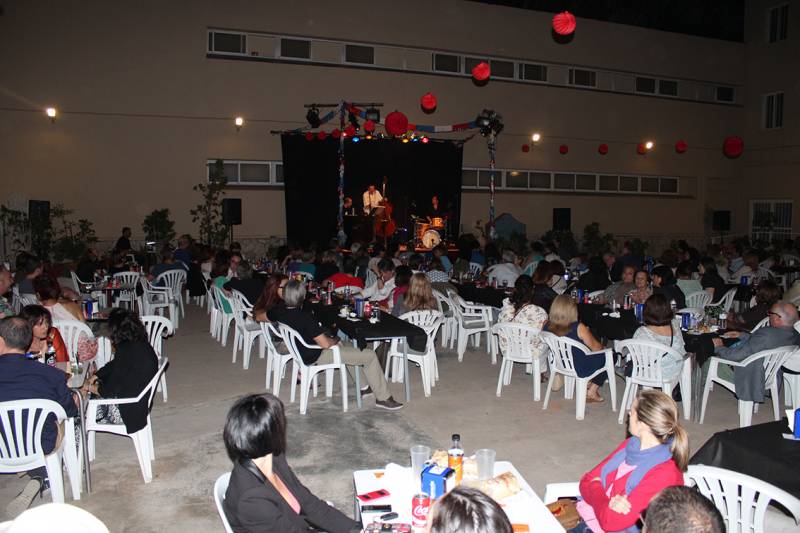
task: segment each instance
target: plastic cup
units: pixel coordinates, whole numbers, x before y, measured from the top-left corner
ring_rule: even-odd
[[[425,464],[429,460],[431,452],[431,448],[423,445],[415,445],[410,448],[412,474],[412,478],[418,483],[420,482],[420,477]]]
[[[496,455],[496,451],[492,449],[479,449],[475,452],[475,456],[478,474],[478,478],[481,480],[486,480],[493,477],[493,469]]]

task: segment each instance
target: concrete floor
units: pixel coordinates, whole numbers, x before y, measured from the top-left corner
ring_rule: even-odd
[[[299,403],[289,404],[288,380],[284,379],[281,397],[287,405],[289,461],[301,480],[315,493],[349,514],[353,510],[352,470],[381,467],[388,462],[409,464],[408,448],[417,442],[445,448],[453,432],[460,433],[467,452],[484,447],[496,448],[498,460],[511,460],[541,497],[548,482],[574,481],[606,455],[626,436],[609,403],[587,405],[586,419],[576,421],[574,400],[564,400],[563,393],[555,393],[547,410],[532,400],[531,378],[519,368],[499,399],[495,394],[499,366],[492,366],[484,348],[469,350],[460,364],[451,350],[439,350],[440,381],[429,398],[424,398],[419,373],[412,368],[412,401],[399,413],[376,410],[371,396],[359,411],[351,397],[349,413],[341,412],[341,397],[311,399],[307,415],[299,415]],[[196,306],[188,306],[177,335],[165,342],[164,351],[171,361],[167,373],[169,400],[166,404],[158,393],[152,413],[156,453],[151,484],[144,484],[130,439],[98,434],[96,459],[92,464],[93,493],[74,503],[92,512],[114,532],[147,532],[168,529],[175,532],[223,531],[211,496],[214,479],[231,467],[220,436],[227,410],[241,394],[264,391],[265,362],[254,355],[249,370],[242,370],[240,353],[235,364],[231,364],[231,349],[214,341],[208,333],[208,316]],[[712,393],[704,425],[686,422],[693,450],[699,448],[714,432],[737,426],[736,402],[731,395],[718,386]],[[25,483],[14,475],[0,476],[0,513]],[[752,423],[771,421],[770,409],[762,407]],[[395,399],[403,401],[402,384],[391,384]],[[796,531],[792,522],[769,530]],[[623,393],[618,380],[618,402]],[[609,396],[607,385],[602,394]]]

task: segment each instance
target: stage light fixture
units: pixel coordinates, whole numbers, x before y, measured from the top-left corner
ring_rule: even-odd
[[[235,121],[236,130],[239,131],[244,124],[244,120],[243,117],[239,116],[236,116],[234,123]]]
[[[312,128],[317,128],[320,126],[321,122],[319,115],[319,110],[314,106],[309,109],[306,116],[307,121]]]
[[[51,122],[55,122],[58,113],[57,112],[56,108],[52,107],[48,107],[45,111],[47,116],[51,119]]]
[[[365,139],[368,140],[372,140],[373,138],[373,136],[369,134],[365,136]]]
[[[412,137],[411,140],[413,142],[418,142],[419,140],[420,139],[416,137]]]
[[[647,141],[645,144],[645,148],[648,150],[652,150],[654,146],[654,142],[650,141]]]
[[[405,136],[402,140],[402,143],[408,143],[409,141],[410,140],[406,137]]]
[[[538,143],[541,139],[541,134],[537,132],[535,133],[533,133],[531,138],[534,143]]]
[[[354,136],[352,139],[353,142],[356,143],[360,141],[360,138],[358,136]]]
[[[376,123],[380,122],[380,111],[373,107],[369,107],[365,112],[365,117],[364,115],[365,120],[370,120]]]
[[[421,142],[424,144],[427,144],[429,142],[429,138],[424,136],[421,138]]]

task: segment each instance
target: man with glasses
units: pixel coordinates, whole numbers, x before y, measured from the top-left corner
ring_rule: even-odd
[[[725,347],[722,338],[714,338],[715,355],[723,359],[739,362],[756,353],[785,346],[795,346],[800,344],[800,334],[793,328],[798,319],[798,309],[793,305],[784,301],[779,301],[772,305],[768,313],[769,325],[750,333],[742,332],[729,332],[724,335],[725,338],[739,339],[730,347]],[[719,366],[718,374],[722,379],[731,380],[735,383],[737,397],[744,401],[764,402],[765,382],[763,360],[758,360],[745,367],[732,367],[724,364]]]

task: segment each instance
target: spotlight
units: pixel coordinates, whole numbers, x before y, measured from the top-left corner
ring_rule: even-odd
[[[424,136],[421,138],[421,142],[424,144],[427,144],[429,142],[429,138]]]
[[[244,120],[243,117],[239,116],[238,115],[235,119],[235,125],[238,132],[244,124]]]
[[[410,140],[406,137],[405,136],[402,140],[402,143],[408,143],[409,141]]]
[[[373,136],[369,134],[365,136],[365,139],[368,140],[372,140],[373,138]]]
[[[650,141],[648,141],[645,143],[645,147],[648,151],[649,150],[653,149],[654,145],[654,142]]]
[[[353,142],[356,143],[360,141],[360,138],[358,136],[354,136],[352,139]]]
[[[57,112],[56,108],[52,107],[48,107],[45,111],[46,111],[46,115],[50,118],[53,123],[55,122],[57,116]]]
[[[365,112],[365,120],[370,120],[376,123],[380,122],[380,111],[373,107],[369,107]]]
[[[419,140],[420,139],[416,137],[412,137],[411,140],[411,142],[418,142]]]
[[[540,133],[536,132],[535,134],[534,132],[531,138],[534,143],[538,143],[541,139],[541,137]]]
[[[318,128],[321,123],[319,115],[319,110],[314,106],[309,109],[306,116],[307,121],[312,128]]]

